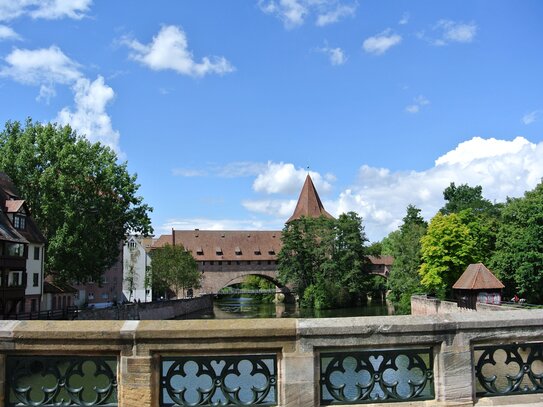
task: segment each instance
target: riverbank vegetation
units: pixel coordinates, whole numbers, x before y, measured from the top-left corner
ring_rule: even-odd
[[[445,205],[427,224],[420,215],[420,210],[410,205],[399,229],[389,234],[381,243],[381,253],[394,256],[395,260],[388,281],[389,299],[394,303],[397,313],[408,313],[410,309],[409,298],[416,293],[429,293],[443,299],[453,297],[452,286],[469,264],[481,262],[488,266],[505,285],[504,296],[509,299],[515,295],[525,298],[529,303],[543,303],[543,183],[519,198],[508,198],[504,204],[495,204],[484,198],[480,186],[473,187],[451,183],[444,191]]]
[[[369,263],[367,256],[367,240],[360,216],[353,212],[340,215],[337,220],[324,217],[315,218],[305,217],[294,220],[286,225],[282,233],[283,247],[278,256],[278,278],[284,284],[293,283],[302,306],[323,309],[349,306],[361,300],[365,301],[373,281],[368,273]]]

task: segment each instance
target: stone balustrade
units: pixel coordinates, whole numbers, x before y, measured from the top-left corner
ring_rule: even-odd
[[[22,362],[30,372],[37,375],[54,356],[75,361],[66,369],[76,369],[82,357],[94,360],[101,355],[117,362],[100,371],[107,377],[110,367],[117,379],[99,386],[111,385],[119,406],[134,407],[172,405],[172,395],[166,395],[166,386],[179,387],[178,378],[172,378],[176,371],[191,374],[209,374],[209,365],[241,375],[251,366],[262,374],[271,393],[268,405],[307,407],[334,403],[326,400],[332,391],[324,386],[330,379],[321,364],[346,358],[371,363],[385,363],[390,355],[405,354],[417,364],[419,353],[428,365],[421,370],[428,383],[424,390],[425,397],[404,402],[387,402],[386,406],[485,406],[496,405],[541,406],[543,402],[543,386],[535,387],[532,394],[524,388],[529,373],[537,380],[538,374],[543,374],[543,365],[540,344],[543,340],[543,310],[510,312],[480,312],[422,316],[365,317],[320,319],[263,319],[152,321],[0,321],[0,407],[8,406],[13,395],[7,384],[18,374]],[[522,344],[529,344],[532,365],[519,365],[521,376],[525,379],[514,395],[489,397],[476,385],[478,374],[492,358],[494,347],[508,346],[514,354]],[[221,387],[225,379],[222,374],[216,376],[208,387]],[[380,381],[385,374],[381,370],[373,375]],[[238,363],[236,357],[241,355],[247,366]],[[372,400],[365,406],[384,405]]]

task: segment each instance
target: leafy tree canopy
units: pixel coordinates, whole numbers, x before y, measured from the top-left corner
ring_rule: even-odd
[[[469,229],[460,215],[455,213],[444,215],[438,212],[428,226],[426,235],[421,238],[421,259],[422,263],[419,272],[421,279],[421,284],[426,288],[427,292],[434,293],[441,298],[445,298],[451,294],[452,286],[469,264],[477,260],[475,247],[476,242]]]
[[[467,184],[463,184],[456,186],[454,182],[451,182],[449,186],[443,192],[444,199],[447,201],[444,207],[440,209],[440,212],[445,215],[452,213],[458,213],[466,209],[471,209],[476,213],[486,213],[494,211],[494,205],[482,196],[482,187],[480,186],[471,187]]]
[[[502,211],[502,219],[499,225],[495,250],[490,263],[492,269],[506,286],[506,292],[510,295],[517,294],[527,298],[528,302],[537,303],[543,303],[543,183],[539,183],[532,191],[526,192],[523,198],[508,199]]]
[[[423,291],[420,281],[420,277],[418,273],[421,263],[421,238],[426,234],[427,224],[420,214],[420,210],[413,205],[409,205],[401,227],[387,236],[384,240],[383,244],[387,249],[387,254],[394,256],[394,263],[387,282],[388,287],[390,291],[389,298],[394,304],[396,313],[402,314],[406,314],[410,312],[410,303],[411,295]]]
[[[129,231],[146,235],[152,232],[148,213],[152,210],[137,193],[139,186],[136,182],[136,176],[128,173],[125,163],[119,164],[117,155],[109,148],[97,143],[91,143],[78,135],[68,126],[35,123],[29,119],[24,126],[17,122],[8,122],[0,135],[0,170],[9,175],[30,207],[34,218],[48,242],[45,269],[47,273],[68,281],[84,281],[91,279],[98,281],[103,272],[114,263],[119,254],[119,244]]]
[[[291,283],[295,286],[304,306],[313,306],[317,308],[327,308],[345,306],[367,289],[369,278],[367,274],[365,251],[366,238],[362,224],[362,220],[354,211],[342,215],[336,220],[321,217],[317,218],[302,217],[287,224],[282,233],[283,247],[278,257],[279,261],[279,278],[282,283]]]
[[[153,290],[160,292],[172,289],[179,298],[180,293],[185,294],[185,290],[189,288],[200,288],[201,284],[201,274],[198,268],[197,263],[190,252],[186,250],[180,245],[173,246],[168,244],[160,248],[155,249],[150,253],[152,261],[150,271]]]

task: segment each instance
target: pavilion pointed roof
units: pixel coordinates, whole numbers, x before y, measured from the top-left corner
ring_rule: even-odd
[[[503,289],[504,285],[494,275],[490,270],[481,263],[470,264],[453,286],[453,289],[470,290],[493,289]]]
[[[332,215],[331,215],[325,210],[311,178],[309,174],[308,174],[303,186],[295,209],[293,215],[285,222],[288,223],[294,220],[299,219],[304,216],[316,218],[322,216],[327,218],[334,219]]]

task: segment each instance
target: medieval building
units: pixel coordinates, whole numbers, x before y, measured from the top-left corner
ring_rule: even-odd
[[[40,312],[43,290],[43,278],[45,246],[46,240],[33,220],[27,203],[19,194],[11,179],[5,173],[0,173],[0,315],[5,318],[19,313]]]
[[[160,236],[153,246],[153,249],[167,245],[181,245],[193,255],[203,276],[201,292],[206,293],[216,292],[223,286],[241,282],[246,275],[252,274],[266,277],[273,281],[277,274],[277,258],[282,246],[281,231],[253,231],[245,230],[225,231],[203,230],[172,230],[172,234]],[[303,186],[294,211],[286,224],[302,217],[318,217],[322,216],[334,219],[325,209],[309,174]],[[392,262],[392,258],[370,258],[373,273],[387,276]]]

